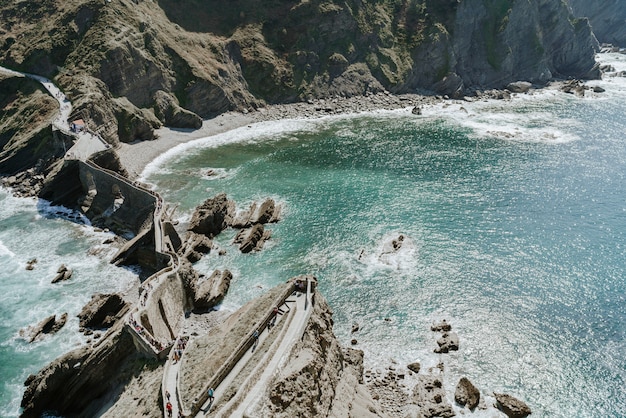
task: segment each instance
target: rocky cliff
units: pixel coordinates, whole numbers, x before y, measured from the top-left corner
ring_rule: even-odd
[[[575,16],[580,17],[587,17],[591,24],[594,33],[600,42],[626,47],[626,2],[619,0],[596,0],[592,1],[586,0],[568,0]]]
[[[11,174],[38,166],[38,169],[43,169],[44,162],[58,156],[63,155],[62,144],[55,142],[52,135],[51,122],[58,109],[57,101],[49,96],[37,82],[24,78],[5,76],[0,75],[0,173]]]
[[[248,0],[224,3],[213,0],[120,0],[105,2],[98,0],[25,0],[18,2],[0,1],[0,62],[6,66],[54,77],[75,105],[74,117],[81,117],[97,128],[110,143],[154,138],[153,129],[164,123],[180,127],[198,127],[199,120],[228,110],[256,108],[267,103],[290,102],[316,97],[351,96],[387,90],[397,93],[423,91],[454,95],[467,94],[478,88],[503,87],[513,80],[540,82],[556,77],[598,77],[593,56],[594,40],[586,20],[573,18],[567,6],[559,0],[390,0],[382,2],[351,0]]]

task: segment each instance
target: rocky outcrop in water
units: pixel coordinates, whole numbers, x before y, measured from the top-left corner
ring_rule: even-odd
[[[532,413],[531,409],[522,401],[508,394],[504,394],[494,393],[494,397],[496,398],[499,408],[510,418],[524,418]]]
[[[188,226],[188,230],[198,234],[202,234],[210,238],[216,236],[232,224],[233,219],[235,212],[235,203],[227,198],[226,194],[220,194],[212,198],[208,199],[196,209]]]
[[[63,264],[57,269],[57,272],[51,283],[53,284],[58,282],[67,280],[71,277],[73,273],[72,269],[69,268]]]
[[[248,228],[256,224],[265,224],[278,222],[280,218],[282,207],[275,203],[274,199],[268,198],[261,203],[253,202],[247,210],[238,211],[231,225],[235,228]]]
[[[459,405],[466,406],[470,409],[474,409],[478,406],[480,399],[480,392],[466,377],[462,377],[459,381],[456,388],[454,398],[455,396],[455,400]]]
[[[57,320],[56,315],[52,315],[44,319],[34,326],[19,331],[20,336],[28,340],[29,343],[31,343],[47,334],[53,334],[59,331],[66,323],[68,314],[64,312]]]
[[[263,224],[255,224],[254,226],[248,229],[243,229],[235,236],[234,241],[235,244],[239,244],[239,250],[243,253],[249,253],[253,251],[260,251],[265,243],[271,236],[271,231],[265,229]]]

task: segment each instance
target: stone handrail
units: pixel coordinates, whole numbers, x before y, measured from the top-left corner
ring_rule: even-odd
[[[263,330],[275,315],[273,311],[271,311],[263,317],[250,332],[240,343],[234,351],[213,376],[204,386],[200,394],[194,402],[190,411],[183,409],[184,416],[196,416],[202,406],[208,399],[208,388],[217,387],[220,382],[229,374],[237,363],[254,343],[254,332]],[[274,306],[281,306],[286,300],[293,292],[296,286],[292,283],[276,300]]]

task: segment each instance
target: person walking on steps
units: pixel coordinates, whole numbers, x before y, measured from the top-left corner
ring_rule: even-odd
[[[258,330],[255,330],[253,334],[254,341],[253,346],[253,350],[256,349],[256,348],[258,344],[259,333]]]
[[[214,392],[213,388],[209,388],[208,391],[208,397],[211,405],[213,403],[214,397]]]
[[[172,416],[172,412],[173,408],[171,402],[168,401],[166,405],[167,415],[171,418]]]

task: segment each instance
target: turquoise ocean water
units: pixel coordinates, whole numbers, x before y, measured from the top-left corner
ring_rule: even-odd
[[[258,124],[181,146],[149,166],[144,175],[169,201],[178,203],[181,222],[188,220],[196,204],[223,191],[241,207],[269,195],[285,205],[283,221],[271,226],[272,238],[261,252],[242,256],[230,243],[235,233],[227,230],[217,241],[228,255],[211,254],[195,266],[203,273],[228,267],[235,277],[222,309],[234,309],[274,285],[298,274],[314,273],[334,312],[335,332],[345,346],[355,337],[366,354],[366,368],[383,368],[395,361],[401,365],[417,360],[430,367],[441,359],[432,352],[437,337],[428,330],[432,322],[446,317],[460,335],[460,352],[444,356],[448,383],[452,386],[464,375],[484,392],[507,392],[527,401],[537,417],[626,417],[626,238],[626,78],[598,81],[608,92],[580,98],[547,90],[505,102],[455,102],[425,108],[422,116],[411,115],[410,109],[316,120],[295,120]],[[75,319],[58,335],[30,346],[17,338],[17,330],[52,312],[76,312],[95,289],[128,289],[137,278],[130,272],[109,267],[103,257],[84,255],[104,237],[70,222],[45,216],[47,210],[4,195],[0,195],[0,259],[6,267],[0,276],[3,285],[1,333],[2,416],[16,414],[23,379],[60,353],[81,341]],[[75,260],[83,272],[75,282],[53,287],[47,278],[61,261],[71,265]],[[36,280],[23,271],[25,261],[41,250],[39,273]],[[384,254],[384,244],[400,234],[407,236],[398,254]],[[626,69],[626,57],[602,58]],[[361,324],[357,335],[350,334],[352,323]],[[210,168],[219,175],[206,176]]]

